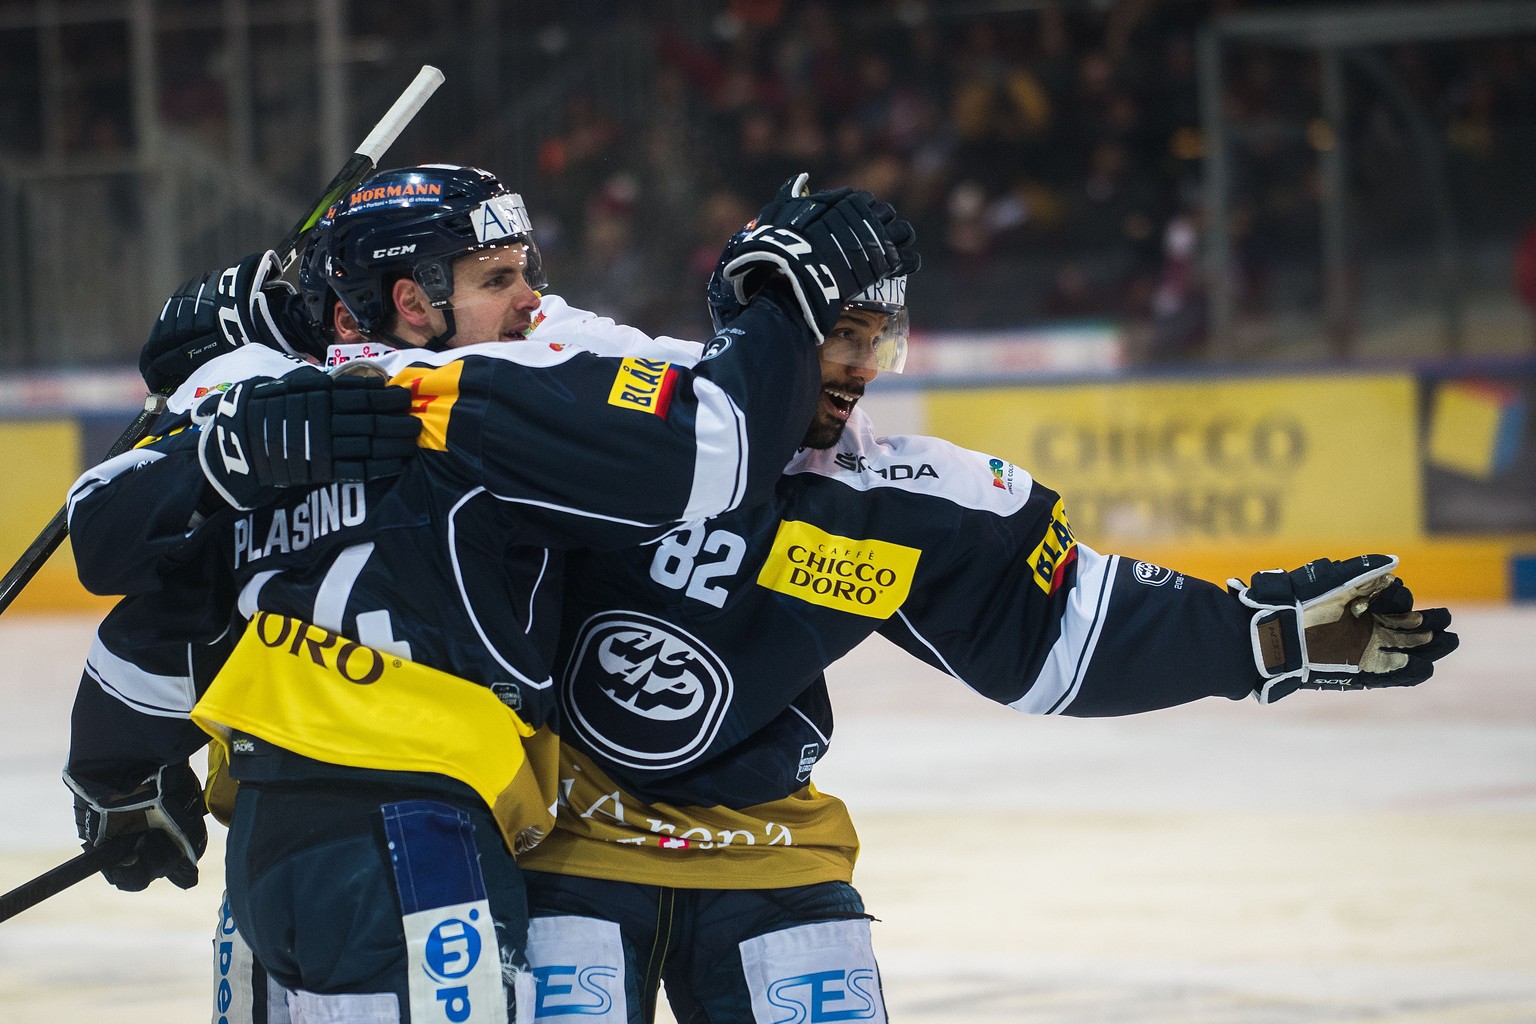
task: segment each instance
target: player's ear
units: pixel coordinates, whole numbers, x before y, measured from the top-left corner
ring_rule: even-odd
[[[359,329],[355,318],[339,299],[335,304],[333,314],[336,339],[343,343],[354,344],[364,342],[366,338]]]
[[[391,291],[394,308],[403,321],[413,327],[429,331],[432,326],[431,315],[431,305],[424,291],[415,281],[408,278],[400,278],[394,284]]]

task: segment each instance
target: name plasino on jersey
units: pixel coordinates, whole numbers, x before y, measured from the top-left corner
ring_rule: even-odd
[[[255,511],[236,521],[233,527],[234,564],[237,568],[273,555],[303,551],[318,541],[348,528],[364,524],[368,513],[365,485],[358,483],[333,483],[311,489],[299,503]]]

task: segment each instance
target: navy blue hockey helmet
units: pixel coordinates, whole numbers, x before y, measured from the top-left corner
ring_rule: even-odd
[[[333,326],[329,312],[334,306],[337,296],[328,284],[324,271],[325,254],[326,246],[322,244],[324,231],[328,226],[333,207],[321,221],[317,231],[307,244],[298,261],[298,278],[299,290],[311,328],[323,339],[329,339],[333,331]]]
[[[328,331],[329,292],[342,302],[364,334],[383,333],[391,313],[390,290],[395,280],[408,275],[422,288],[432,305],[448,314],[449,330],[438,342],[445,342],[452,331],[453,260],[465,254],[505,246],[521,246],[526,254],[525,280],[535,290],[546,286],[543,265],[523,199],[486,170],[458,165],[430,164],[385,171],[375,175],[338,202],[321,221],[317,244],[301,265],[300,282],[310,314]]]
[[[734,234],[727,244],[707,284],[706,299],[713,330],[719,334],[745,307],[737,297],[734,286],[724,278],[724,267],[731,257],[736,244],[744,238],[754,221]]]

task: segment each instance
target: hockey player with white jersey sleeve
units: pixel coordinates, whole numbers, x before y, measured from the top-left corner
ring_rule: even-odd
[[[633,543],[660,535],[672,524],[766,497],[815,402],[815,356],[804,336],[827,331],[845,295],[886,275],[902,257],[863,199],[847,190],[795,198],[796,234],[806,248],[767,270],[770,282],[744,317],[745,330],[713,342],[695,369],[652,358],[598,359],[540,325],[541,344],[390,352],[376,362],[403,389],[421,429],[419,452],[394,479],[324,481],[303,466],[307,395],[337,389],[303,368],[275,381],[222,381],[194,412],[197,427],[152,444],[133,462],[89,472],[71,496],[71,527],[82,540],[81,578],[145,594],[198,550],[219,553],[251,623],[193,715],[231,750],[236,796],[228,869],[232,906],[264,964],[314,1012],[370,1021],[388,1002],[403,1021],[444,1000],[476,1019],[507,1004],[495,955],[460,985],[434,989],[406,967],[435,927],[467,904],[486,952],[501,949],[509,971],[521,961],[521,884],[505,850],[546,828],[554,778],[541,779],[522,756],[523,742],[551,712],[547,660],[555,623],[534,620],[558,576],[544,549]],[[326,280],[336,294],[336,327],[408,342],[402,324],[437,348],[476,317],[480,293],[531,280],[534,253],[499,182],[450,167],[428,166],[360,188],[325,228]],[[462,219],[475,233],[459,252],[437,250],[403,277],[361,272],[373,225],[410,220]],[[181,509],[163,500],[150,520],[114,522],[120,500],[156,487],[187,496]],[[383,856],[386,849],[414,849],[434,863],[440,883],[427,887],[408,858]],[[433,217],[436,183],[462,190],[443,217]],[[297,928],[316,942],[305,961],[282,936]],[[824,294],[806,299],[804,280],[830,274]],[[418,189],[419,202],[393,203],[390,186]],[[359,886],[334,890],[321,880],[351,873]],[[447,850],[469,851],[463,873]],[[382,936],[381,953],[360,955]],[[478,275],[493,260],[505,270]],[[493,218],[502,231],[482,237]]]
[[[119,888],[140,889],[159,876],[186,887],[196,883],[198,859],[206,845],[203,799],[187,759],[208,744],[208,735],[190,721],[190,710],[222,664],[239,634],[231,620],[235,597],[228,574],[216,571],[220,561],[186,538],[173,537],[175,572],[153,577],[153,591],[121,599],[99,625],[77,693],[66,782],[75,793],[82,838],[92,843],[123,830],[139,829],[140,843],[104,875]],[[394,346],[351,330],[316,332],[308,323],[328,296],[316,246],[301,264],[302,296],[276,276],[276,259],[269,253],[252,254],[224,271],[194,276],[168,300],[144,347],[139,366],[151,391],[172,391],[159,430],[183,429],[195,404],[238,377],[287,374],[302,365],[292,357],[331,368],[384,355]],[[526,287],[505,292],[500,313],[468,327],[461,318],[449,347],[534,337],[604,355],[635,356],[692,365],[704,351],[701,343],[650,335],[570,305],[557,295]],[[278,1024],[286,1018],[282,989],[269,981],[246,947],[224,899],[215,933],[216,1019],[242,1024]],[[123,476],[115,487],[141,486],[133,503],[151,523],[159,504],[178,497],[147,478]],[[104,590],[132,590],[145,585],[130,574],[97,577],[92,585]],[[76,487],[83,492],[121,467],[109,465],[93,469]],[[157,455],[143,448],[120,461],[128,465]],[[114,559],[88,559],[92,568],[115,570]],[[162,807],[150,817],[142,813],[147,796]],[[383,473],[383,460],[369,464],[369,473]],[[546,612],[551,623],[559,612],[557,601]],[[512,570],[534,556],[511,559]],[[554,586],[539,591],[546,603]]]
[[[883,287],[844,313],[822,350],[822,404],[765,517],[731,514],[691,525],[642,552],[577,556],[557,682],[565,724],[561,762],[568,790],[553,837],[525,856],[535,917],[530,953],[554,1011],[578,995],[566,978],[601,964],[626,964],[603,988],[617,999],[607,1019],[646,1020],[665,964],[669,997],[683,1016],[703,1005],[723,1019],[764,1019],[763,989],[779,971],[800,968],[822,977],[820,996],[860,1019],[884,1019],[861,903],[848,881],[857,840],[843,806],[807,785],[832,729],[821,670],[874,629],[982,692],[1027,712],[1119,715],[1212,695],[1278,697],[1298,684],[1406,685],[1421,681],[1455,642],[1443,611],[1414,612],[1405,591],[1385,579],[1386,562],[1353,566],[1313,563],[1296,574],[1262,574],[1237,602],[1201,581],[1095,554],[1074,542],[1058,498],[1013,465],[929,438],[878,438],[855,404],[877,369],[899,364],[904,313],[892,287]],[[1167,668],[1190,652],[1180,622],[1208,631],[1212,640],[1173,679]],[[1364,633],[1337,648],[1338,672],[1307,656],[1354,631],[1337,628],[1347,620]],[[1187,589],[1194,599],[1184,607],[1157,603],[1159,585],[1170,598]],[[1373,599],[1349,593],[1380,586],[1375,614],[1356,614]],[[677,927],[655,926],[663,899]],[[688,933],[710,921],[725,922],[723,931]],[[1144,593],[1122,584],[1128,568]]]
[[[823,392],[815,419],[770,502],[687,525],[647,548],[570,555],[556,684],[561,704],[561,803],[553,834],[520,859],[529,885],[533,968],[564,984],[546,1005],[573,1008],[591,999],[569,983],[609,965],[601,989],[614,1008],[598,1020],[649,1022],[661,982],[678,1020],[777,1020],[791,1004],[816,1002],[846,1019],[885,1020],[867,916],[851,878],[859,841],[844,803],[814,787],[812,773],[833,735],[831,704],[822,671],[874,632],[986,697],[1030,714],[1127,715],[1213,696],[1273,701],[1300,687],[1349,689],[1422,683],[1456,644],[1445,609],[1416,610],[1387,555],[1311,563],[1292,573],[1263,573],[1227,589],[1163,567],[1094,551],[1074,538],[1062,498],[1007,461],[928,437],[880,437],[856,403],[879,371],[899,369],[905,313],[893,282],[884,283],[886,301],[849,309],[821,350]],[[716,279],[711,301],[727,322],[739,306],[728,282]]]

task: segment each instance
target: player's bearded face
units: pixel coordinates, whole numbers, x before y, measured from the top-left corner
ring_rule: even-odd
[[[522,340],[540,303],[540,296],[528,283],[525,275],[528,259],[527,249],[518,243],[483,250],[460,257],[453,264],[454,291],[451,300],[456,322],[456,333],[449,343],[450,348],[485,342]]]
[[[887,322],[887,314],[860,309],[846,309],[820,348],[822,391],[816,412],[802,442],[802,446],[817,449],[831,448],[838,441],[857,402],[864,394],[865,386],[877,376],[875,344]]]

